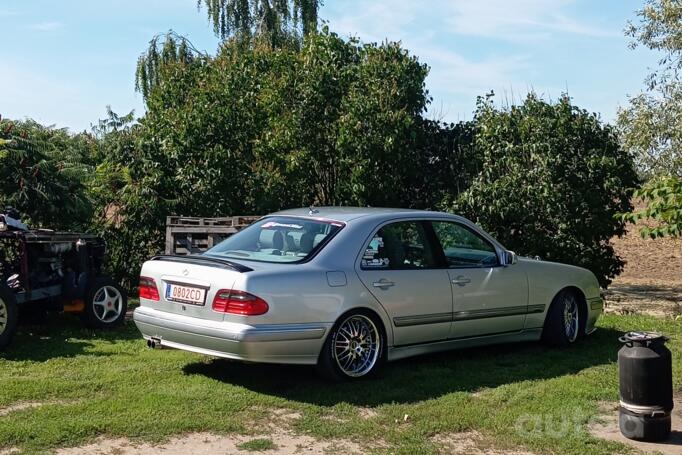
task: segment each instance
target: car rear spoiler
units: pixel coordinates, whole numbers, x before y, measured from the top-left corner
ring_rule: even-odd
[[[235,262],[217,258],[200,255],[189,255],[185,256],[169,255],[159,255],[151,258],[152,261],[158,260],[162,261],[186,263],[204,265],[229,269],[242,273],[252,271],[253,269]]]

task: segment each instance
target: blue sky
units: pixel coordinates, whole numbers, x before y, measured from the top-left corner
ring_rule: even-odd
[[[568,92],[579,106],[600,114],[605,121],[613,121],[619,106],[627,103],[627,96],[640,92],[648,67],[655,66],[656,56],[644,49],[630,50],[621,30],[645,0],[362,0],[326,0],[319,14],[333,30],[344,36],[354,35],[366,41],[397,40],[432,68],[426,85],[434,99],[427,115],[432,118],[454,121],[471,118],[477,96],[494,89],[499,101],[518,101],[531,89],[547,98],[555,99],[563,92]],[[138,115],[144,110],[141,96],[134,91],[134,71],[137,58],[155,34],[171,29],[190,38],[197,48],[213,52],[218,44],[210,29],[204,12],[197,12],[195,0],[119,0],[108,2],[77,0],[0,0],[0,115],[11,118],[33,118],[41,122],[80,131],[104,116],[107,104],[120,114],[135,109]]]

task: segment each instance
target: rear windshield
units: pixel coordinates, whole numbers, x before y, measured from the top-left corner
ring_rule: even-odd
[[[287,263],[302,262],[313,255],[324,246],[331,237],[343,227],[342,223],[338,222],[278,216],[264,218],[228,238],[214,247],[205,252],[205,255],[261,262],[276,262]]]

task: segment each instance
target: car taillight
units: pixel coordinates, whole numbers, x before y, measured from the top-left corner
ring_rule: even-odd
[[[213,310],[218,312],[243,315],[261,315],[266,313],[269,309],[267,302],[260,298],[244,291],[224,289],[217,292],[212,304]]]
[[[141,276],[139,280],[139,297],[151,300],[159,301],[160,298],[157,286],[155,280],[152,278]]]

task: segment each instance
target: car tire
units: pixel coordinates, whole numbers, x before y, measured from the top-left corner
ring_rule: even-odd
[[[562,348],[568,347],[578,341],[581,336],[581,328],[583,324],[580,308],[580,301],[576,293],[570,290],[564,290],[555,296],[548,311],[543,330],[542,339],[544,343],[550,346]]]
[[[120,325],[124,321],[127,309],[127,295],[121,287],[109,277],[96,277],[90,285],[85,298],[85,307],[82,316],[82,320],[87,327],[103,329],[112,328]]]
[[[370,312],[360,310],[346,313],[335,323],[326,339],[318,360],[317,369],[321,376],[332,381],[352,381],[374,377],[386,361],[386,337],[383,325],[377,316]]]
[[[10,344],[17,328],[18,322],[18,310],[15,296],[6,286],[0,286],[0,349],[4,348]]]

